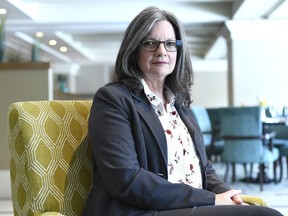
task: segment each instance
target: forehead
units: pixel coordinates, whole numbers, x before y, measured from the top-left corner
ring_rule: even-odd
[[[172,25],[169,21],[166,20],[163,20],[155,22],[150,31],[147,35],[148,37],[152,37],[157,39],[157,38],[161,37],[170,38],[175,38],[175,33],[174,29]]]

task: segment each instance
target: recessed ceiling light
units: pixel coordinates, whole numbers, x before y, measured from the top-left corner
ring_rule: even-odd
[[[49,40],[49,45],[54,46],[58,43],[57,42],[56,40]]]
[[[40,38],[44,36],[44,33],[42,32],[37,32],[36,31],[35,36]]]
[[[68,50],[68,48],[64,46],[62,46],[61,48],[60,46],[60,51],[63,52],[67,52]]]
[[[0,15],[3,15],[7,13],[7,10],[3,8],[0,8]]]

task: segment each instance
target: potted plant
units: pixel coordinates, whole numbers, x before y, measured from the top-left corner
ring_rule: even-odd
[[[34,62],[39,62],[40,60],[40,43],[38,39],[34,39],[32,46],[31,57],[31,61]]]
[[[5,17],[6,19],[5,14],[7,13],[3,13],[1,14],[0,15],[0,61],[1,63],[4,59],[4,47],[5,31]]]

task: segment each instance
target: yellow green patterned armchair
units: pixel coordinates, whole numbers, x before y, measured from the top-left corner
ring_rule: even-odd
[[[10,171],[11,175],[12,203],[13,202],[14,215],[24,216],[29,215],[69,215],[67,216],[81,215],[87,197],[92,183],[93,159],[87,128],[88,119],[91,105],[91,101],[73,101],[50,101],[18,102],[11,105],[8,111],[8,138],[11,155]]]
[[[82,215],[82,211],[87,197],[92,184],[93,172],[93,160],[92,151],[88,135],[88,121],[90,109],[92,101],[46,101],[20,102],[14,103],[9,107],[8,114],[8,138],[11,157],[10,167],[12,198],[14,215],[21,216],[34,216],[38,215],[45,216],[65,215],[70,216],[75,216]],[[244,201],[252,205],[267,205],[261,198],[248,196],[243,196]]]

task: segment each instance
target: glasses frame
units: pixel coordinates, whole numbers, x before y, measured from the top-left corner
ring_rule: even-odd
[[[176,52],[182,45],[183,44],[181,40],[173,40],[159,41],[151,39],[145,39],[147,40],[142,40],[141,43],[141,47],[146,51],[151,52],[155,52],[159,47],[161,43],[163,43],[166,51],[169,52]],[[149,42],[149,41],[153,42],[157,42],[158,44],[156,48],[152,50],[146,49],[143,45],[144,42]],[[175,42],[176,46],[176,50],[171,51],[167,49],[166,44],[168,42]]]

